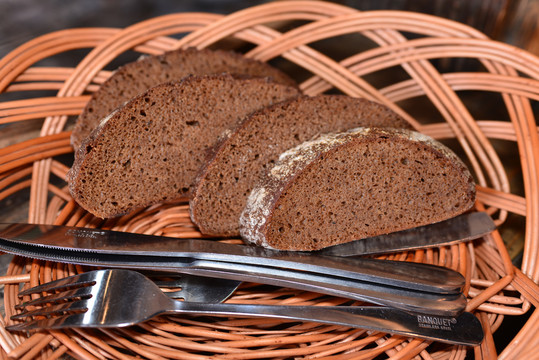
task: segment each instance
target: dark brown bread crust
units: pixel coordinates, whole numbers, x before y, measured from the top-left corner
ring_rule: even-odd
[[[74,164],[68,175],[69,187],[72,197],[84,208],[98,217],[104,218],[124,214],[136,208],[179,198],[187,193],[205,158],[205,153],[217,140],[222,133],[259,108],[299,95],[297,88],[275,83],[265,78],[236,78],[229,75],[186,77],[181,82],[161,84],[136,97],[114,112],[99,125],[84,142],[76,153]]]
[[[130,99],[152,87],[165,82],[177,81],[188,75],[205,75],[218,74],[226,72],[235,75],[249,75],[255,77],[269,77],[278,83],[292,86],[296,86],[295,82],[281,71],[265,63],[246,58],[240,54],[228,51],[190,48],[190,49],[170,51],[160,55],[143,57],[139,60],[125,65],[116,70],[112,76],[95,92],[78,118],[72,133],[71,140],[73,146],[76,150],[85,138],[99,123],[104,117]]]
[[[202,233],[215,236],[239,236],[239,217],[246,203],[248,195],[266,168],[276,161],[281,153],[317,135],[329,132],[342,131],[360,126],[372,126],[406,128],[411,127],[406,121],[385,106],[367,100],[337,95],[323,95],[314,97],[302,97],[287,101],[258,111],[241,123],[238,127],[219,143],[211,159],[207,161],[196,181],[190,203],[191,218],[198,226]]]
[[[261,183],[250,194],[246,208],[240,219],[241,234],[245,241],[255,243],[262,246],[284,250],[317,250],[328,246],[441,221],[455,216],[469,210],[475,203],[475,187],[472,176],[466,167],[454,153],[441,144],[424,135],[408,130],[360,128],[346,133],[330,134],[303,144],[283,154]]]

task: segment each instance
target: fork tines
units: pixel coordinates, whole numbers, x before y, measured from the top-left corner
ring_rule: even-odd
[[[69,315],[86,312],[87,308],[85,302],[77,300],[83,300],[91,298],[92,286],[96,284],[95,278],[87,273],[83,273],[36,286],[22,291],[18,294],[19,298],[30,296],[36,294],[49,294],[28,300],[16,305],[14,309],[21,310],[18,314],[11,316],[11,320],[18,320],[25,319],[26,323],[17,324],[8,326],[10,330],[24,330],[28,328],[34,323],[46,321],[50,317],[59,317],[63,315]],[[33,321],[26,318],[33,318]]]
[[[94,285],[96,282],[93,276],[88,273],[84,273],[75,275],[53,281],[30,288],[19,292],[18,296],[21,297],[28,295],[38,294],[45,292],[52,292],[60,290],[67,290],[70,288],[75,287],[75,288]]]

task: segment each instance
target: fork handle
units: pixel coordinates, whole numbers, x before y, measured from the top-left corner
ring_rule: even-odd
[[[474,346],[480,344],[483,338],[483,329],[478,319],[471,313],[465,312],[455,317],[434,316],[425,314],[404,312],[390,307],[368,306],[293,306],[271,305],[232,304],[226,303],[214,304],[171,301],[174,305],[168,313],[176,313],[217,316],[250,317],[283,319],[315,322],[357,328],[409,336],[455,344]]]

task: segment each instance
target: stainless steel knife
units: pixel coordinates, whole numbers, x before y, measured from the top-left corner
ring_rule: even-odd
[[[374,246],[379,251],[393,251],[395,242],[400,250],[407,244],[419,241],[424,246],[433,246],[429,243],[425,245],[430,233],[433,237],[433,243],[443,238],[446,243],[471,239],[485,234],[493,230],[494,225],[489,216],[484,213],[469,213],[444,222],[371,239],[365,239],[332,247],[315,253],[289,252],[277,251],[254,246],[232,245],[209,240],[193,239],[182,239],[95,229],[46,225],[22,224],[0,224],[0,250],[18,254],[61,261],[69,255],[70,261],[74,262],[75,255],[82,259],[98,254],[124,255],[145,257],[150,261],[163,257],[174,257],[180,263],[179,258],[204,260],[282,268],[319,273],[329,273],[336,276],[371,282],[381,282],[388,285],[438,293],[452,293],[460,291],[463,285],[463,279],[459,274],[445,268],[422,264],[403,262],[381,261],[364,258],[337,258],[333,256],[347,256],[365,253],[374,254]],[[398,239],[407,239],[405,244]],[[28,249],[36,246],[40,249]]]
[[[494,224],[486,213],[469,213],[443,222],[399,232],[339,245],[313,253],[291,252],[277,251],[254,246],[231,245],[209,240],[193,239],[182,239],[85,228],[27,224],[0,224],[0,238],[4,240],[0,247],[8,251],[21,253],[24,246],[37,246],[52,249],[116,255],[138,255],[148,257],[170,257],[252,264],[274,267],[282,267],[305,271],[325,273],[329,268],[333,275],[363,280],[362,274],[369,275],[369,281],[384,279],[389,272],[392,278],[399,277],[399,284],[413,276],[412,288],[419,290],[437,292],[454,292],[460,289],[462,280],[443,268],[422,264],[385,261],[381,262],[373,259],[335,259],[334,256],[347,256],[399,250],[413,246],[435,246],[431,243],[452,243],[471,239],[485,234],[494,230]],[[443,284],[433,288],[431,283],[434,279]],[[66,254],[55,252],[54,256],[59,259]],[[33,256],[39,256],[45,249],[40,249]],[[423,282],[427,283],[425,288]]]
[[[67,250],[80,250],[100,252],[107,252],[126,251],[131,254],[140,253],[141,255],[154,254],[161,256],[178,256],[174,253],[185,248],[185,243],[193,241],[189,239],[180,239],[130,233],[128,236],[124,234],[105,230],[44,225],[0,223],[0,239],[50,247]],[[488,214],[481,212],[470,212],[441,222],[401,231],[358,240],[333,246],[309,254],[344,257],[380,254],[430,248],[450,245],[479,238],[488,234],[495,230],[496,226]],[[206,241],[199,239],[193,240],[206,247]],[[197,252],[196,243],[188,246]],[[293,252],[300,255],[302,252]]]
[[[0,224],[0,250],[41,259],[78,263],[92,263],[102,265],[132,262],[151,264],[157,268],[162,268],[164,263],[177,268],[189,268],[197,260],[212,264],[222,270],[235,264],[241,264],[260,267],[288,269],[313,273],[329,274],[333,276],[383,284],[396,287],[443,294],[460,292],[464,284],[462,276],[456,272],[446,268],[425,264],[395,261],[386,261],[359,257],[345,258],[313,255],[309,253],[277,251],[256,246],[226,244],[217,241],[197,239],[183,239],[96,229],[47,225],[19,224]]]

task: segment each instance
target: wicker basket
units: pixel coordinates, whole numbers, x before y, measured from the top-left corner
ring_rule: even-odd
[[[454,346],[374,332],[312,323],[295,323],[279,320],[165,317],[126,329],[46,331],[28,335],[7,332],[3,327],[11,314],[20,288],[85,270],[79,267],[15,257],[1,280],[5,285],[5,319],[0,322],[1,358],[55,358],[68,355],[79,359],[132,358],[231,359],[290,358],[371,359],[492,359],[537,359],[539,320],[538,262],[539,224],[539,140],[533,108],[539,99],[539,59],[517,48],[487,39],[484,35],[462,24],[426,15],[396,11],[360,12],[350,8],[325,2],[286,1],[257,6],[226,16],[202,13],[178,13],[151,19],[123,29],[101,28],[72,29],[41,36],[17,48],[0,61],[0,121],[6,134],[17,134],[15,142],[0,149],[0,198],[8,210],[3,218],[22,207],[29,222],[105,228],[182,237],[200,237],[188,216],[185,202],[162,204],[116,219],[101,221],[81,210],[69,197],[64,179],[73,156],[68,137],[73,118],[81,111],[91,94],[111,73],[105,68],[127,54],[155,54],[181,47],[231,47],[251,57],[271,62],[297,77],[305,94],[313,95],[325,92],[339,92],[383,102],[406,118],[419,130],[449,144],[471,166],[478,184],[478,209],[490,213],[500,230],[472,243],[383,257],[438,264],[458,270],[467,278],[468,311],[474,311],[487,332],[483,345],[473,348]],[[340,300],[312,293],[244,284],[228,302],[287,304],[337,304]],[[82,48],[79,62],[63,67],[46,67],[42,60]],[[522,245],[522,261],[515,267],[508,249],[518,248],[519,240]],[[509,335],[504,335],[514,322],[521,325]]]

